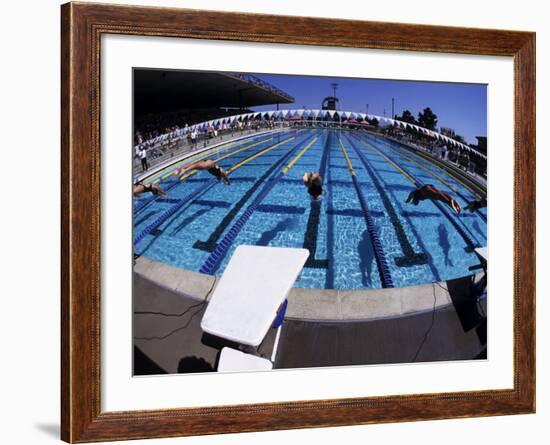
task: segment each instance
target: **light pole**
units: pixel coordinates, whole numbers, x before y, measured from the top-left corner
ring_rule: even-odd
[[[331,83],[331,86],[333,90],[333,98],[337,99],[336,98],[336,92],[338,85],[338,83]]]
[[[338,83],[331,83],[331,87],[333,90],[334,107],[335,111],[337,107],[336,106],[337,101],[336,96],[336,92],[338,85]],[[340,113],[338,114],[339,118],[339,125],[341,128],[341,118]]]

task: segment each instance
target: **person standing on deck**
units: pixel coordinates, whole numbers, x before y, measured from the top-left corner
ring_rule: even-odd
[[[141,161],[142,170],[145,171],[147,171],[149,167],[148,165],[147,158],[147,151],[142,145],[139,150],[139,157]]]

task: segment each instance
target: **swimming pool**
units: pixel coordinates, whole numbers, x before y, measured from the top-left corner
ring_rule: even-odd
[[[473,274],[469,267],[480,264],[473,248],[487,245],[487,209],[474,212],[464,211],[457,215],[443,204],[424,200],[417,206],[405,203],[408,194],[420,185],[431,184],[453,196],[462,206],[486,192],[482,188],[458,174],[448,171],[443,165],[394,141],[371,133],[332,129],[298,129],[274,133],[262,134],[226,144],[193,156],[193,160],[216,159],[221,167],[230,171],[231,186],[219,183],[205,171],[193,173],[181,182],[171,173],[178,163],[149,178],[168,191],[168,197],[154,199],[147,195],[134,200],[134,246],[136,254],[181,268],[220,276],[236,247],[243,244],[308,248],[310,256],[295,287],[340,289],[399,287],[451,279]],[[324,180],[324,196],[319,202],[311,200],[301,178],[305,171],[319,171]]]

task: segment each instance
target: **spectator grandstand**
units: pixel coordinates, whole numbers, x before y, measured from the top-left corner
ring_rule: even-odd
[[[134,96],[134,146],[146,149],[149,164],[154,165],[166,158],[174,156],[184,151],[221,139],[228,133],[257,131],[260,124],[234,122],[202,127],[196,130],[195,138],[191,139],[191,133],[187,130],[196,123],[214,120],[227,115],[249,112],[251,107],[263,105],[275,105],[293,103],[294,99],[291,95],[251,74],[149,69],[135,69],[133,74]],[[136,149],[136,173],[140,170]],[[266,123],[260,125],[266,127]]]

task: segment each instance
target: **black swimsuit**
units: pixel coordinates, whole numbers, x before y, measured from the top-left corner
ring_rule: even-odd
[[[221,170],[219,167],[215,166],[208,168],[208,170],[207,171],[218,179],[220,179],[222,176]]]
[[[322,195],[323,190],[321,185],[313,184],[310,183],[308,187],[308,192],[313,198],[317,198],[321,195]]]
[[[144,192],[150,192],[154,195],[156,196],[159,195],[159,191],[152,186],[154,185],[150,183],[148,184],[142,184],[144,188]]]

